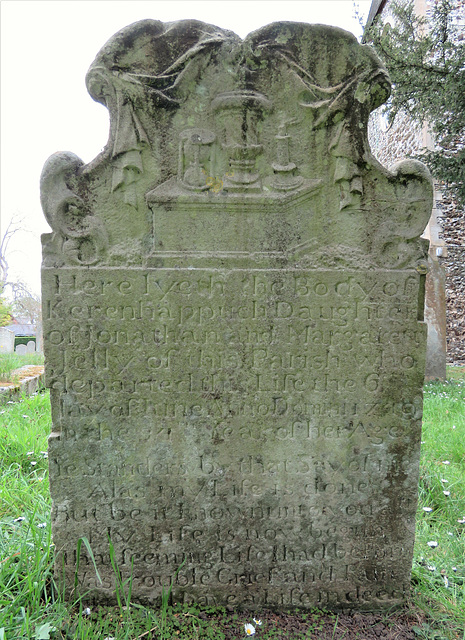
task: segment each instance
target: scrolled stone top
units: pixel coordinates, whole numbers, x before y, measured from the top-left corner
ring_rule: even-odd
[[[196,55],[203,51],[218,48],[226,42],[233,43],[240,42],[240,37],[230,31],[196,20],[183,20],[164,23],[158,20],[146,19],[127,26],[112,36],[97,55],[88,72],[86,82],[90,94],[96,101],[105,103],[104,96],[95,80],[95,71],[105,69],[114,73],[125,74],[126,79],[141,83],[156,90],[166,88],[188,62]]]
[[[85,78],[90,95],[109,109],[110,134],[103,152],[87,165],[71,155],[49,160],[42,182],[44,211],[55,233],[47,239],[50,264],[95,264],[256,265],[282,264],[317,267],[328,262],[339,267],[382,266],[393,269],[413,267],[426,256],[420,236],[431,212],[431,179],[425,168],[409,161],[388,171],[370,153],[367,131],[369,114],[389,97],[390,83],[386,69],[371,47],[359,44],[354,35],[337,27],[296,22],[274,22],[242,38],[230,31],[194,19],[168,23],[147,19],[122,28],[100,49]],[[129,243],[126,220],[131,219]]]
[[[248,34],[244,40],[233,32],[198,20],[183,20],[165,23],[155,20],[148,19],[131,24],[118,32],[103,46],[88,71],[87,84],[89,92],[96,101],[106,103],[100,83],[96,81],[96,71],[104,69],[130,82],[139,83],[152,90],[168,96],[178,82],[183,71],[199,54],[221,51],[223,56],[233,66],[242,60],[265,71],[268,66],[265,61],[276,58],[284,60],[310,84],[316,85],[319,89],[337,86],[352,76],[363,76],[365,83],[372,85],[375,78],[379,86],[369,91],[371,110],[383,103],[389,95],[390,85],[386,70],[372,48],[367,45],[360,45],[354,35],[340,28],[325,25],[282,21],[272,23]]]

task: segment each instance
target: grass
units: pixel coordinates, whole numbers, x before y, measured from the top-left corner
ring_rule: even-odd
[[[95,607],[88,611],[83,601],[66,604],[54,583],[52,571],[53,551],[50,529],[50,505],[46,457],[47,435],[50,430],[50,410],[48,394],[40,394],[3,406],[0,415],[0,640],[17,640],[29,638],[36,640],[114,638],[118,640],[138,639],[143,640],[182,638],[186,640],[246,637],[244,623],[252,623],[257,629],[257,637],[263,639],[296,637],[317,638],[325,619],[319,612],[302,612],[301,620],[305,622],[307,631],[298,635],[288,635],[264,618],[260,627],[241,614],[228,612],[221,608],[207,609],[194,606],[169,606],[167,597],[160,610],[153,610],[130,603],[130,585],[119,581],[119,607]],[[424,422],[415,550],[412,579],[412,597],[408,609],[418,615],[417,638],[428,640],[465,640],[465,368],[451,370],[448,382],[425,384]],[[339,637],[340,619],[335,613],[331,619],[334,631],[325,637]],[[227,632],[233,626],[236,633]]]
[[[33,353],[21,355],[16,353],[0,353],[0,382],[12,381],[12,373],[17,369],[27,365],[42,365],[45,359],[42,353]]]
[[[449,368],[446,384],[433,383],[425,384],[422,452],[416,532],[415,557],[413,572],[417,604],[437,619],[460,629],[465,629],[465,368]]]

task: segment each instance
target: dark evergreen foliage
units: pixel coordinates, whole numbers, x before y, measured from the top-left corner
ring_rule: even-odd
[[[436,0],[427,18],[415,14],[413,3],[395,0],[389,5],[393,18],[390,25],[381,15],[365,32],[364,41],[372,43],[387,67],[393,84],[393,91],[387,106],[389,121],[393,122],[397,114],[402,111],[408,113],[415,122],[428,124],[436,142],[436,150],[426,151],[419,158],[427,163],[436,178],[446,183],[458,199],[461,205],[465,206],[465,36],[463,29],[465,6],[452,0]]]

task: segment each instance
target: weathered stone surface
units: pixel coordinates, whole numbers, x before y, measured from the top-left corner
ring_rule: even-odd
[[[141,602],[157,602],[172,580],[174,600],[269,608],[294,606],[371,609],[399,604],[408,592],[414,534],[426,334],[423,315],[426,244],[420,238],[431,209],[432,186],[424,165],[409,160],[386,171],[370,154],[366,131],[369,112],[387,98],[390,82],[372,50],[341,29],[295,23],[274,23],[241,40],[234,34],[193,20],[165,24],[149,20],[124,28],[105,45],[87,73],[90,95],[110,108],[110,139],[103,153],[87,166],[70,152],[53,155],[42,174],[42,204],[54,232],[44,237],[43,291],[44,343],[54,422],[49,447],[54,539],[57,549],[57,574],[73,589],[78,537],[88,537],[103,581],[99,583],[90,560],[82,549],[79,585],[97,600],[114,598],[114,576],[110,561],[109,537],[123,577],[133,576],[133,596]]]
[[[15,336],[14,332],[4,327],[0,327],[0,353],[14,353],[14,346]]]
[[[436,190],[431,215],[422,237],[428,240],[430,244],[429,248],[430,262],[426,278],[425,293],[425,319],[428,330],[426,361],[426,379],[446,379],[446,334],[451,335],[446,329],[445,275],[437,256],[447,255],[447,248],[442,237],[442,221],[438,207],[442,201]],[[432,149],[434,145],[427,126],[420,127],[406,114],[398,114],[392,126],[387,126],[386,117],[382,106],[370,115],[368,130],[368,138],[374,156],[386,166],[410,156],[416,156],[425,146]]]
[[[446,311],[445,288],[445,273],[444,269],[437,259],[430,256],[428,263],[428,272],[425,284],[425,319],[428,328],[427,335],[427,350],[425,372],[425,380],[446,380]]]
[[[30,340],[30,342],[29,340],[26,346],[27,352],[28,353],[34,353],[36,350],[36,343],[34,340]]]

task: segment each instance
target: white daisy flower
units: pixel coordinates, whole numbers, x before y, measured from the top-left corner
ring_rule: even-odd
[[[423,509],[424,511],[429,513],[430,512],[434,510],[430,507],[423,507]]]
[[[261,626],[262,625],[262,621],[259,619],[257,619],[253,618],[253,622],[258,626]]]
[[[443,491],[443,493],[446,497],[449,496],[450,496],[450,491],[445,491],[447,490]]]
[[[88,616],[91,614],[91,609],[88,607],[83,610],[83,615]]]
[[[438,542],[436,541],[431,541],[427,542],[428,546],[432,548],[434,548],[438,546]]]
[[[251,636],[255,634],[255,628],[252,624],[248,623],[247,622],[244,626],[245,628],[245,632],[247,636]]]

